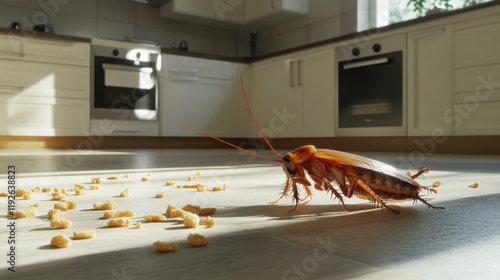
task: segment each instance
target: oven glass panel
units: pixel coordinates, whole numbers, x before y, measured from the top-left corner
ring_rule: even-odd
[[[372,127],[402,126],[403,117],[403,83],[403,72],[402,51],[395,52],[348,61],[339,62],[339,128]]]
[[[139,62],[123,59],[96,56],[94,62],[94,79],[95,83],[94,100],[94,108],[117,109],[127,109],[132,110],[137,109],[156,110],[156,86],[157,88],[155,62]]]

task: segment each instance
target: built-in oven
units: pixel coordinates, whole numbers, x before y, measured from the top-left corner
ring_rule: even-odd
[[[361,40],[352,44],[341,46],[336,49],[336,55],[338,75],[336,135],[341,136],[406,136],[406,35],[398,35],[391,37],[376,39]]]
[[[130,120],[145,121],[158,121],[158,107],[159,89],[158,80],[161,63],[161,50],[159,46],[138,43],[99,39],[92,39],[91,52],[92,59],[91,64],[92,71],[91,78],[91,110],[90,114],[92,119]]]

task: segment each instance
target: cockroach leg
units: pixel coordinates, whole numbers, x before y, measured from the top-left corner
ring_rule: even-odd
[[[396,210],[391,208],[384,203],[364,182],[357,178],[353,178],[348,188],[349,188],[348,192],[351,196],[354,192],[356,185],[360,187],[370,196],[383,207],[385,207],[390,211],[395,214],[400,214],[400,212]]]
[[[435,209],[445,209],[445,207],[436,207],[430,204],[419,196],[416,198],[425,204],[430,208]]]
[[[276,203],[284,197],[287,193],[288,189],[290,185],[290,178],[291,177],[287,176],[287,179],[285,187],[283,193],[277,200],[273,202],[269,202],[268,205],[276,204]]]
[[[349,211],[344,202],[341,196],[333,187],[327,179],[323,178],[323,182],[327,187],[327,189],[331,191],[340,201],[343,205],[346,211],[346,212],[350,212]]]
[[[427,168],[421,168],[417,173],[411,176],[412,179],[416,179],[417,178],[424,173],[429,171],[431,169]]]

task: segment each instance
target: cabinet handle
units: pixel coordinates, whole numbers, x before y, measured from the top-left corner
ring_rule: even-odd
[[[69,47],[73,46],[75,43],[70,41],[54,40],[41,40],[31,39],[27,39],[28,42],[36,43],[40,44],[55,45]]]
[[[198,69],[197,68],[185,67],[172,67],[170,70],[170,71],[175,72],[192,73],[198,73]]]
[[[137,130],[113,130],[114,133],[139,133],[139,131]]]
[[[389,61],[390,60],[386,57],[382,58],[373,59],[365,61],[357,62],[346,64],[343,65],[343,69],[346,70],[351,69],[358,68],[375,65],[388,63]]]
[[[173,75],[169,78],[173,80],[184,81],[190,81],[194,82],[199,81],[199,77],[189,76]]]
[[[298,86],[302,86],[301,69],[301,64],[302,64],[301,60],[298,60],[297,63],[297,84]]]
[[[440,33],[445,31],[445,28],[443,27],[439,27],[435,28],[432,28],[421,31],[413,32],[408,34],[408,37],[411,38],[416,38],[421,37],[428,36]]]
[[[295,68],[295,61],[290,61],[290,83],[291,87],[295,87],[295,70],[294,72]]]

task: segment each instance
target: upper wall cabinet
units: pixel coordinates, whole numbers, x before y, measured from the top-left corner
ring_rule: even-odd
[[[216,25],[231,25],[235,26],[248,25],[255,27],[287,20],[299,16],[309,14],[309,0],[220,0],[210,1],[188,0],[172,0],[160,8],[161,16],[166,18],[191,21],[207,24]]]

